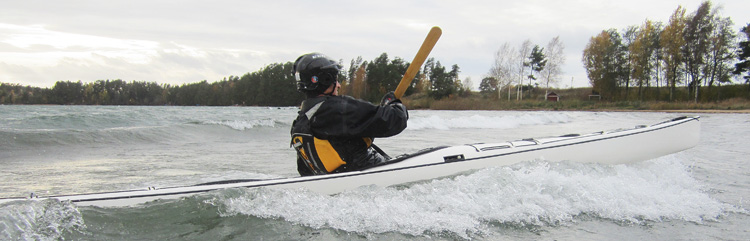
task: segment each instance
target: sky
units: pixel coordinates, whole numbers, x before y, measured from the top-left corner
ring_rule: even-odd
[[[620,30],[632,25],[640,25],[647,19],[667,23],[670,16],[678,6],[683,6],[690,13],[697,9],[703,0],[615,0],[560,0],[414,1],[402,0],[346,1],[322,0],[315,1],[187,0],[84,0],[52,1],[28,0],[20,1],[4,0],[0,9],[0,82],[51,88],[59,80],[90,82],[101,80],[143,81],[177,85],[205,80],[212,82],[257,71],[270,64],[292,61],[304,53],[319,52],[343,61],[346,70],[351,60],[360,56],[367,62],[386,52],[391,60],[397,56],[410,63],[432,25],[441,27],[444,33],[430,55],[445,66],[459,65],[461,79],[470,78],[476,88],[492,66],[495,53],[504,42],[518,48],[525,39],[544,48],[552,38],[559,36],[565,48],[566,61],[557,88],[590,86],[580,58],[589,39],[606,29],[614,28]],[[719,14],[734,21],[736,30],[750,22],[750,0],[719,0],[711,3],[720,9]]]

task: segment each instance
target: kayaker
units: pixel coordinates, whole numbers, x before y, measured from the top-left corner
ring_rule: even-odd
[[[300,56],[295,62],[293,73],[297,81],[297,89],[306,95],[306,99],[302,102],[298,116],[292,125],[291,134],[292,140],[291,145],[296,151],[298,155],[297,161],[298,171],[302,176],[325,174],[359,170],[378,165],[388,160],[388,156],[373,144],[373,137],[389,137],[400,133],[406,128],[408,116],[407,109],[392,92],[386,94],[379,105],[339,94],[340,83],[337,79],[340,67],[336,61],[320,53],[311,53]]]

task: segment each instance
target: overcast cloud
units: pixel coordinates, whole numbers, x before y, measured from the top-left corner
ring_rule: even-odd
[[[505,0],[471,1],[410,1],[390,0],[368,1],[271,1],[226,0],[206,1],[187,0],[173,1],[136,0],[84,1],[26,1],[4,1],[0,10],[0,82],[46,87],[52,87],[56,81],[65,80],[89,82],[106,79],[134,80],[174,84],[190,83],[206,80],[211,82],[256,71],[269,64],[291,61],[303,53],[322,52],[336,59],[342,59],[347,67],[351,59],[361,56],[369,61],[385,52],[391,58],[400,57],[410,62],[431,26],[440,26],[444,33],[431,55],[444,65],[459,64],[461,80],[470,77],[477,86],[492,64],[494,54],[505,41],[518,47],[526,38],[543,47],[556,35],[564,42],[567,59],[560,87],[569,87],[573,78],[576,86],[588,86],[588,81],[580,60],[582,51],[589,38],[608,28],[622,29],[630,25],[639,25],[647,19],[665,22],[680,4],[690,12],[696,11],[702,0],[668,1],[639,0],[625,1],[571,0],[564,1],[544,0],[509,1]],[[714,6],[722,7],[721,16],[733,18],[736,31],[749,22],[750,1],[742,0],[711,1]]]

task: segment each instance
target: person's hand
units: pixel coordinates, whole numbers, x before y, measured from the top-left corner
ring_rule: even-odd
[[[387,106],[391,105],[398,109],[400,109],[406,116],[407,121],[409,117],[409,116],[408,112],[405,106],[401,103],[400,99],[397,99],[393,91],[386,93],[381,101],[380,107],[381,106]]]
[[[383,97],[381,101],[380,106],[385,106],[395,102],[399,102],[400,104],[400,100],[396,98],[395,94],[392,90],[391,92],[386,93]]]

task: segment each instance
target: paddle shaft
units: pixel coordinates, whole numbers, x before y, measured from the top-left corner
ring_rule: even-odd
[[[442,34],[442,31],[439,27],[435,26],[431,28],[431,29],[413,60],[410,64],[395,91],[396,98],[401,98],[409,86],[424,62],[431,51]]]

